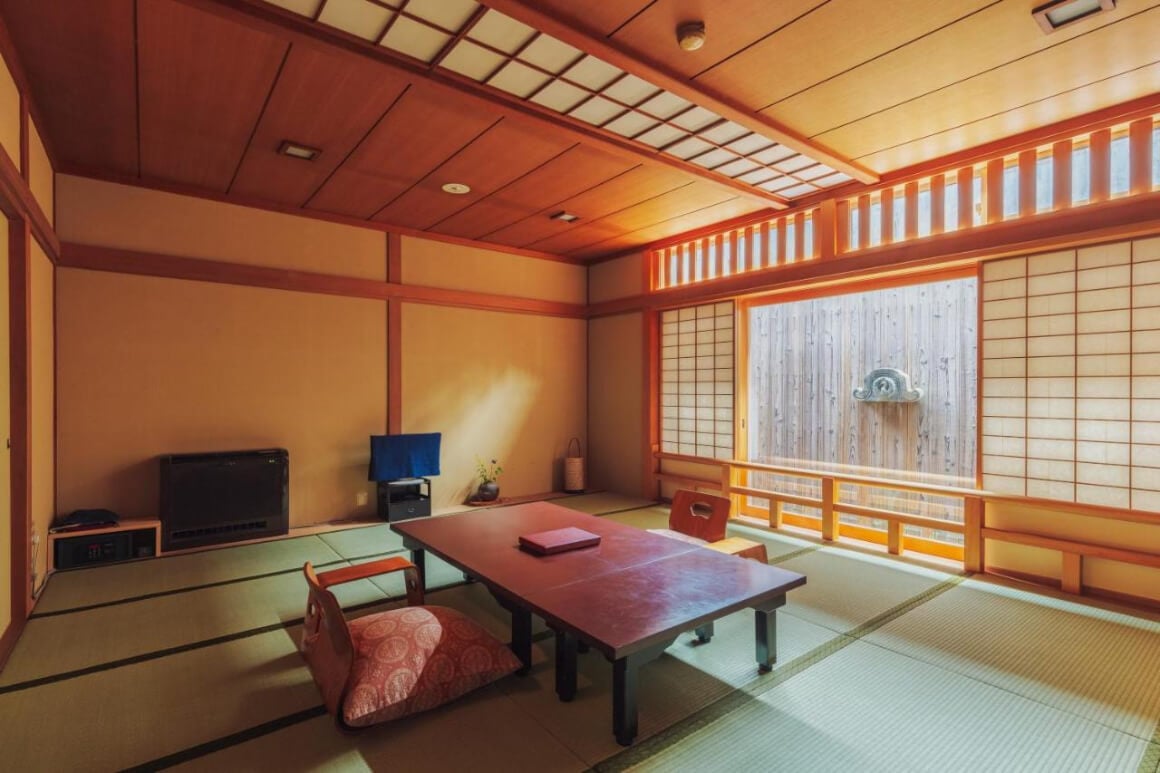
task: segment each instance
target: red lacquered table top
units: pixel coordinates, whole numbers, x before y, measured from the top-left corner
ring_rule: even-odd
[[[771,600],[806,582],[803,575],[693,545],[546,502],[534,503],[398,522],[391,527],[406,538],[409,547],[421,546],[519,602],[554,626],[572,630],[614,660],[737,610]],[[566,527],[578,528],[601,535],[600,545],[554,555],[538,556],[519,549],[519,535]]]

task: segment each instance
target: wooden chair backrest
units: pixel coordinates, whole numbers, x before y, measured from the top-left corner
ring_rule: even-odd
[[[730,499],[724,497],[687,490],[679,490],[674,493],[669,519],[669,529],[710,542],[724,540],[731,507]]]
[[[341,705],[354,658],[352,638],[340,606],[334,594],[321,585],[311,564],[307,562],[303,570],[308,586],[308,599],[303,633],[300,648],[318,685],[327,708],[335,717],[341,716]]]

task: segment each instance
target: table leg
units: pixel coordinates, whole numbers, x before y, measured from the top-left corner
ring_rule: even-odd
[[[756,621],[756,657],[760,673],[767,673],[771,671],[776,658],[776,612],[757,610],[755,614]]]
[[[775,610],[786,603],[784,594],[754,606],[755,612],[755,628],[756,658],[760,673],[767,673],[771,671],[777,655],[776,628]]]
[[[411,548],[411,561],[416,567],[419,573],[420,585],[422,589],[426,590],[425,552],[423,548]]]
[[[632,655],[614,661],[613,729],[617,742],[623,746],[631,745],[637,733],[637,693],[640,662]]]
[[[528,610],[516,607],[510,609],[512,617],[512,643],[511,647],[514,653],[523,665],[516,673],[521,676],[528,674],[531,667],[531,614]]]
[[[714,622],[711,621],[701,626],[697,627],[695,631],[698,643],[704,644],[710,642],[714,634]]]
[[[523,666],[515,673],[521,676],[527,675],[531,667],[531,644],[532,640],[531,631],[532,624],[530,611],[501,594],[497,593],[494,588],[488,586],[489,591],[493,597],[502,607],[510,612],[512,621],[512,639],[510,647]]]
[[[613,731],[618,743],[623,746],[631,745],[637,733],[637,695],[640,667],[661,654],[673,642],[669,641],[657,644],[645,650],[615,660],[613,664]]]
[[[574,698],[577,684],[577,657],[578,641],[576,637],[565,632],[557,630],[555,635],[556,641],[556,663],[555,667],[556,679],[556,691],[560,701],[569,702]]]

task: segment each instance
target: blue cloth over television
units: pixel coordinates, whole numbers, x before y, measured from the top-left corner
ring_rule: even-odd
[[[377,436],[370,436],[370,444],[371,456],[368,479],[374,481],[384,481],[426,476],[440,475],[440,449],[441,433],[423,433]]]

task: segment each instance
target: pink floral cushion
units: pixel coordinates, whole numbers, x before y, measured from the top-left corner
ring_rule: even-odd
[[[434,708],[517,670],[521,665],[510,649],[462,613],[445,607],[423,606],[397,609],[349,621],[355,656],[351,672],[351,686],[342,708],[344,722],[351,727],[362,727]]]

